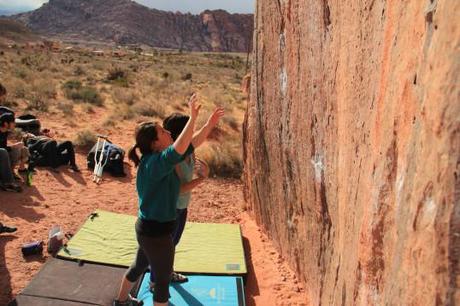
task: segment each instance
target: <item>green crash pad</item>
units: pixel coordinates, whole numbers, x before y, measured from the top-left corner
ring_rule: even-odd
[[[175,271],[189,273],[235,275],[243,275],[247,273],[240,227],[234,224],[218,224],[196,223],[188,222],[186,226],[180,243],[176,249],[175,266]],[[137,217],[102,211],[96,211],[85,223],[69,242],[58,254],[60,258],[125,267],[130,266],[134,259],[137,249],[134,226]]]

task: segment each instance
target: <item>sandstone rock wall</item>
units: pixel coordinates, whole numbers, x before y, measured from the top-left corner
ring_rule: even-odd
[[[389,1],[379,0],[340,1],[336,0],[259,0],[256,12],[251,94],[245,126],[244,143],[246,195],[248,206],[304,281],[311,298],[310,305],[452,305],[460,300],[460,202],[460,0]]]

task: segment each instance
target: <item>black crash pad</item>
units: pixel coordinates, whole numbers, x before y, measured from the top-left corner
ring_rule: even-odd
[[[84,306],[93,305],[91,304],[84,303],[65,301],[57,299],[53,299],[40,297],[36,297],[23,295],[18,295],[15,300],[9,303],[8,306],[64,306]]]
[[[111,305],[112,300],[116,297],[119,289],[120,283],[127,269],[86,263],[80,266],[77,262],[56,259],[52,258],[47,262],[24,290],[20,294],[16,299],[16,305],[22,306],[29,305],[61,305],[65,306],[82,305]],[[43,301],[39,304],[37,304],[41,299],[29,304],[24,301],[30,297],[45,298],[52,301]],[[70,304],[63,304],[66,300]]]

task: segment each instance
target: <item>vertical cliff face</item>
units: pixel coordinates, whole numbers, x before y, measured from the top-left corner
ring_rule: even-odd
[[[281,251],[305,282],[313,305],[443,305],[459,301],[460,265],[460,28],[459,21],[460,1],[450,0],[390,1],[375,0],[342,1],[259,0],[257,5],[251,94],[245,126],[244,142],[246,198],[258,222],[264,226]]]

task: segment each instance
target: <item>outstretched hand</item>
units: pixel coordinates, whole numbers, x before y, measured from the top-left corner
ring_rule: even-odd
[[[225,115],[225,112],[223,108],[219,107],[217,107],[211,115],[208,120],[208,124],[209,124],[213,127],[215,127],[223,116]]]
[[[201,106],[200,104],[197,104],[198,99],[196,93],[194,93],[190,98],[188,104],[189,104],[190,112],[190,117],[194,119],[196,119],[198,116]]]

